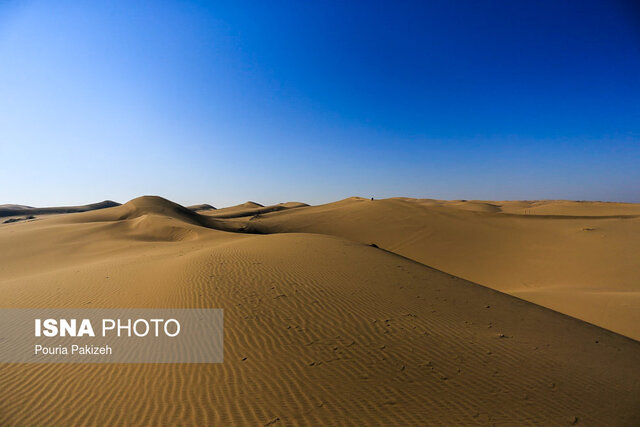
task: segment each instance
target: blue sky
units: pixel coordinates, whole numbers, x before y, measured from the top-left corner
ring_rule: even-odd
[[[158,194],[183,204],[208,202],[219,207],[251,200],[267,203],[295,200],[316,204],[356,195],[379,198],[397,196],[455,199],[527,199],[556,198],[640,202],[640,9],[631,2],[553,1],[521,2],[505,1],[361,2],[11,1],[0,4],[0,202],[41,206],[85,203],[108,199],[123,202],[143,194]]]

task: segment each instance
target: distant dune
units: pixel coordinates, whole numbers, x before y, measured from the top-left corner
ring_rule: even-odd
[[[216,210],[216,208],[211,205],[207,204],[198,204],[200,205],[196,205],[188,206],[187,208],[197,212],[200,211]]]
[[[54,214],[69,213],[82,212],[118,206],[121,204],[108,200],[102,202],[79,206],[51,207],[41,208],[11,204],[0,205],[0,217],[4,217],[26,215],[35,215]]]
[[[0,226],[0,256],[0,288],[4,307],[224,308],[225,318],[224,364],[17,364],[0,366],[0,425],[84,424],[223,425],[342,425],[354,420],[361,425],[526,425],[638,425],[640,421],[640,342],[453,275],[477,277],[490,286],[525,297],[519,290],[528,289],[565,302],[564,312],[585,310],[581,299],[590,288],[597,296],[589,304],[600,305],[620,327],[635,318],[621,303],[637,308],[637,297],[631,289],[637,278],[638,207],[618,206],[547,202],[449,202],[407,199],[368,200],[355,198],[317,207],[296,203],[256,214],[263,206],[245,206],[197,212],[159,197],[145,196],[115,207]],[[85,402],[100,402],[88,409]]]
[[[306,203],[294,202],[281,203],[276,205],[266,206],[261,205],[254,202],[247,202],[240,205],[219,209],[214,212],[207,212],[206,215],[217,218],[239,218],[260,215],[271,212],[292,209],[309,206]]]
[[[122,233],[134,238],[153,241],[158,240],[170,241],[194,238],[203,230],[199,228],[192,228],[187,225],[193,225],[221,231],[234,232],[258,232],[251,230],[252,226],[243,222],[221,220],[212,216],[206,216],[158,196],[144,196],[132,200],[122,205],[108,209],[87,212],[81,216],[68,217],[64,216],[59,219],[60,223],[94,222],[108,225],[107,229],[111,233]]]

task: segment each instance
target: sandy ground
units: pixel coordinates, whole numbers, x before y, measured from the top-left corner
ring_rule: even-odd
[[[258,205],[194,212],[160,198],[146,197],[109,209],[53,216],[0,225],[0,289],[3,307],[223,308],[225,312],[225,362],[221,364],[0,365],[0,425],[137,424],[342,425],[425,425],[450,424],[638,425],[640,418],[640,342],[423,265],[427,264],[465,278],[496,279],[485,285],[516,294],[518,289],[537,290],[554,304],[564,300],[566,313],[591,307],[590,302],[571,304],[571,293],[582,294],[586,288],[603,294],[629,294],[607,304],[635,304],[633,245],[638,243],[637,206],[586,206],[563,202],[555,208],[544,205],[422,201],[395,199],[376,201],[353,199],[314,208],[295,203],[269,211]],[[633,312],[608,308],[609,317],[623,326],[634,319]],[[634,324],[618,330],[633,336]]]

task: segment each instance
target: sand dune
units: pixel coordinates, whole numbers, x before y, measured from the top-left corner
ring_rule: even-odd
[[[444,201],[400,198],[377,200],[351,198],[339,202],[265,215],[252,225],[263,233],[290,232],[318,233],[339,236],[365,243],[375,243],[380,247],[463,278],[528,300],[640,340],[640,204],[554,201],[522,202]]]
[[[186,238],[193,238],[203,231],[199,228],[195,229],[188,225],[194,225],[217,230],[235,232],[252,232],[252,225],[241,222],[218,219],[212,215],[206,216],[163,198],[155,196],[144,196],[132,200],[122,205],[109,209],[89,212],[81,216],[63,216],[55,221],[62,223],[93,222],[103,223],[110,233],[122,232],[143,240],[182,240]]]
[[[196,205],[188,206],[187,208],[196,212],[201,211],[216,210],[216,208],[209,204],[198,204],[200,205]]]
[[[65,213],[82,212],[118,206],[120,204],[118,203],[108,200],[102,202],[79,206],[52,207],[42,208],[11,204],[6,204],[0,205],[0,217],[4,217],[26,215],[33,215],[56,214]]]
[[[0,365],[0,425],[134,424],[251,425],[311,424],[404,425],[465,424],[632,425],[640,423],[640,343],[589,324],[453,276],[366,243],[401,252],[420,249],[419,239],[443,239],[436,228],[443,225],[454,241],[441,247],[441,251],[454,251],[467,232],[478,226],[483,234],[505,228],[521,232],[519,215],[505,214],[494,220],[484,212],[401,199],[381,201],[349,200],[330,205],[274,211],[256,218],[210,218],[159,197],[143,197],[109,209],[50,217],[39,221],[0,225],[0,247],[13,249],[0,252],[0,289],[3,307],[126,307],[221,308],[225,309],[225,363],[219,364]],[[423,233],[395,248],[391,243],[395,234],[417,232]],[[594,227],[612,233],[618,219],[595,219]],[[295,227],[319,233],[253,234],[248,232],[292,231]],[[537,217],[532,235],[549,219]],[[573,219],[568,229],[582,226],[581,219]],[[479,246],[489,253],[496,242]],[[574,232],[588,240],[592,232]]]
[[[206,212],[206,215],[215,218],[231,218],[254,217],[267,213],[276,211],[280,211],[309,206],[308,204],[297,202],[289,202],[277,204],[278,205],[263,206],[254,202],[247,202],[240,205],[219,209],[214,212]]]

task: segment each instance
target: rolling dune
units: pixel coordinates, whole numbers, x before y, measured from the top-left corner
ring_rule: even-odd
[[[56,365],[0,364],[0,425],[132,424],[351,425],[412,425],[461,424],[632,425],[640,423],[640,343],[592,325],[434,269],[394,253],[367,245],[371,242],[409,257],[423,247],[419,239],[441,239],[436,227],[452,222],[442,233],[452,232],[454,240],[440,250],[453,252],[467,231],[479,226],[482,233],[505,226],[518,230],[520,220],[538,226],[547,219],[523,219],[511,213],[493,221],[485,212],[404,200],[374,201],[349,200],[322,207],[301,207],[267,213],[253,220],[245,216],[226,219],[203,215],[158,197],[143,197],[119,206],[97,211],[56,216],[35,221],[0,225],[0,247],[12,249],[0,251],[0,289],[3,307],[223,308],[225,312],[225,361],[221,364],[84,364]],[[615,222],[596,219],[595,227],[612,234]],[[392,240],[397,235],[408,236],[428,226],[411,240]],[[573,218],[570,229],[581,226],[583,220]],[[457,254],[464,257],[470,249],[461,248]],[[438,252],[426,246],[428,256]]]
[[[12,204],[6,204],[0,205],[0,217],[5,217],[25,215],[42,215],[67,213],[82,212],[118,206],[120,204],[109,200],[107,200],[102,202],[79,206],[70,206],[56,207],[40,208],[28,206]]]
[[[339,202],[264,215],[250,224],[262,233],[300,232],[333,235],[364,243],[374,243],[380,247],[457,276],[519,297],[636,339],[640,339],[640,204],[552,201],[514,202],[451,201],[399,198],[376,200],[351,198]]]
[[[257,217],[255,219],[259,216],[267,213],[310,206],[304,203],[296,202],[279,203],[281,204],[267,206],[263,206],[254,202],[247,202],[240,205],[219,209],[214,212],[207,212],[207,216],[218,218],[230,218]]]

